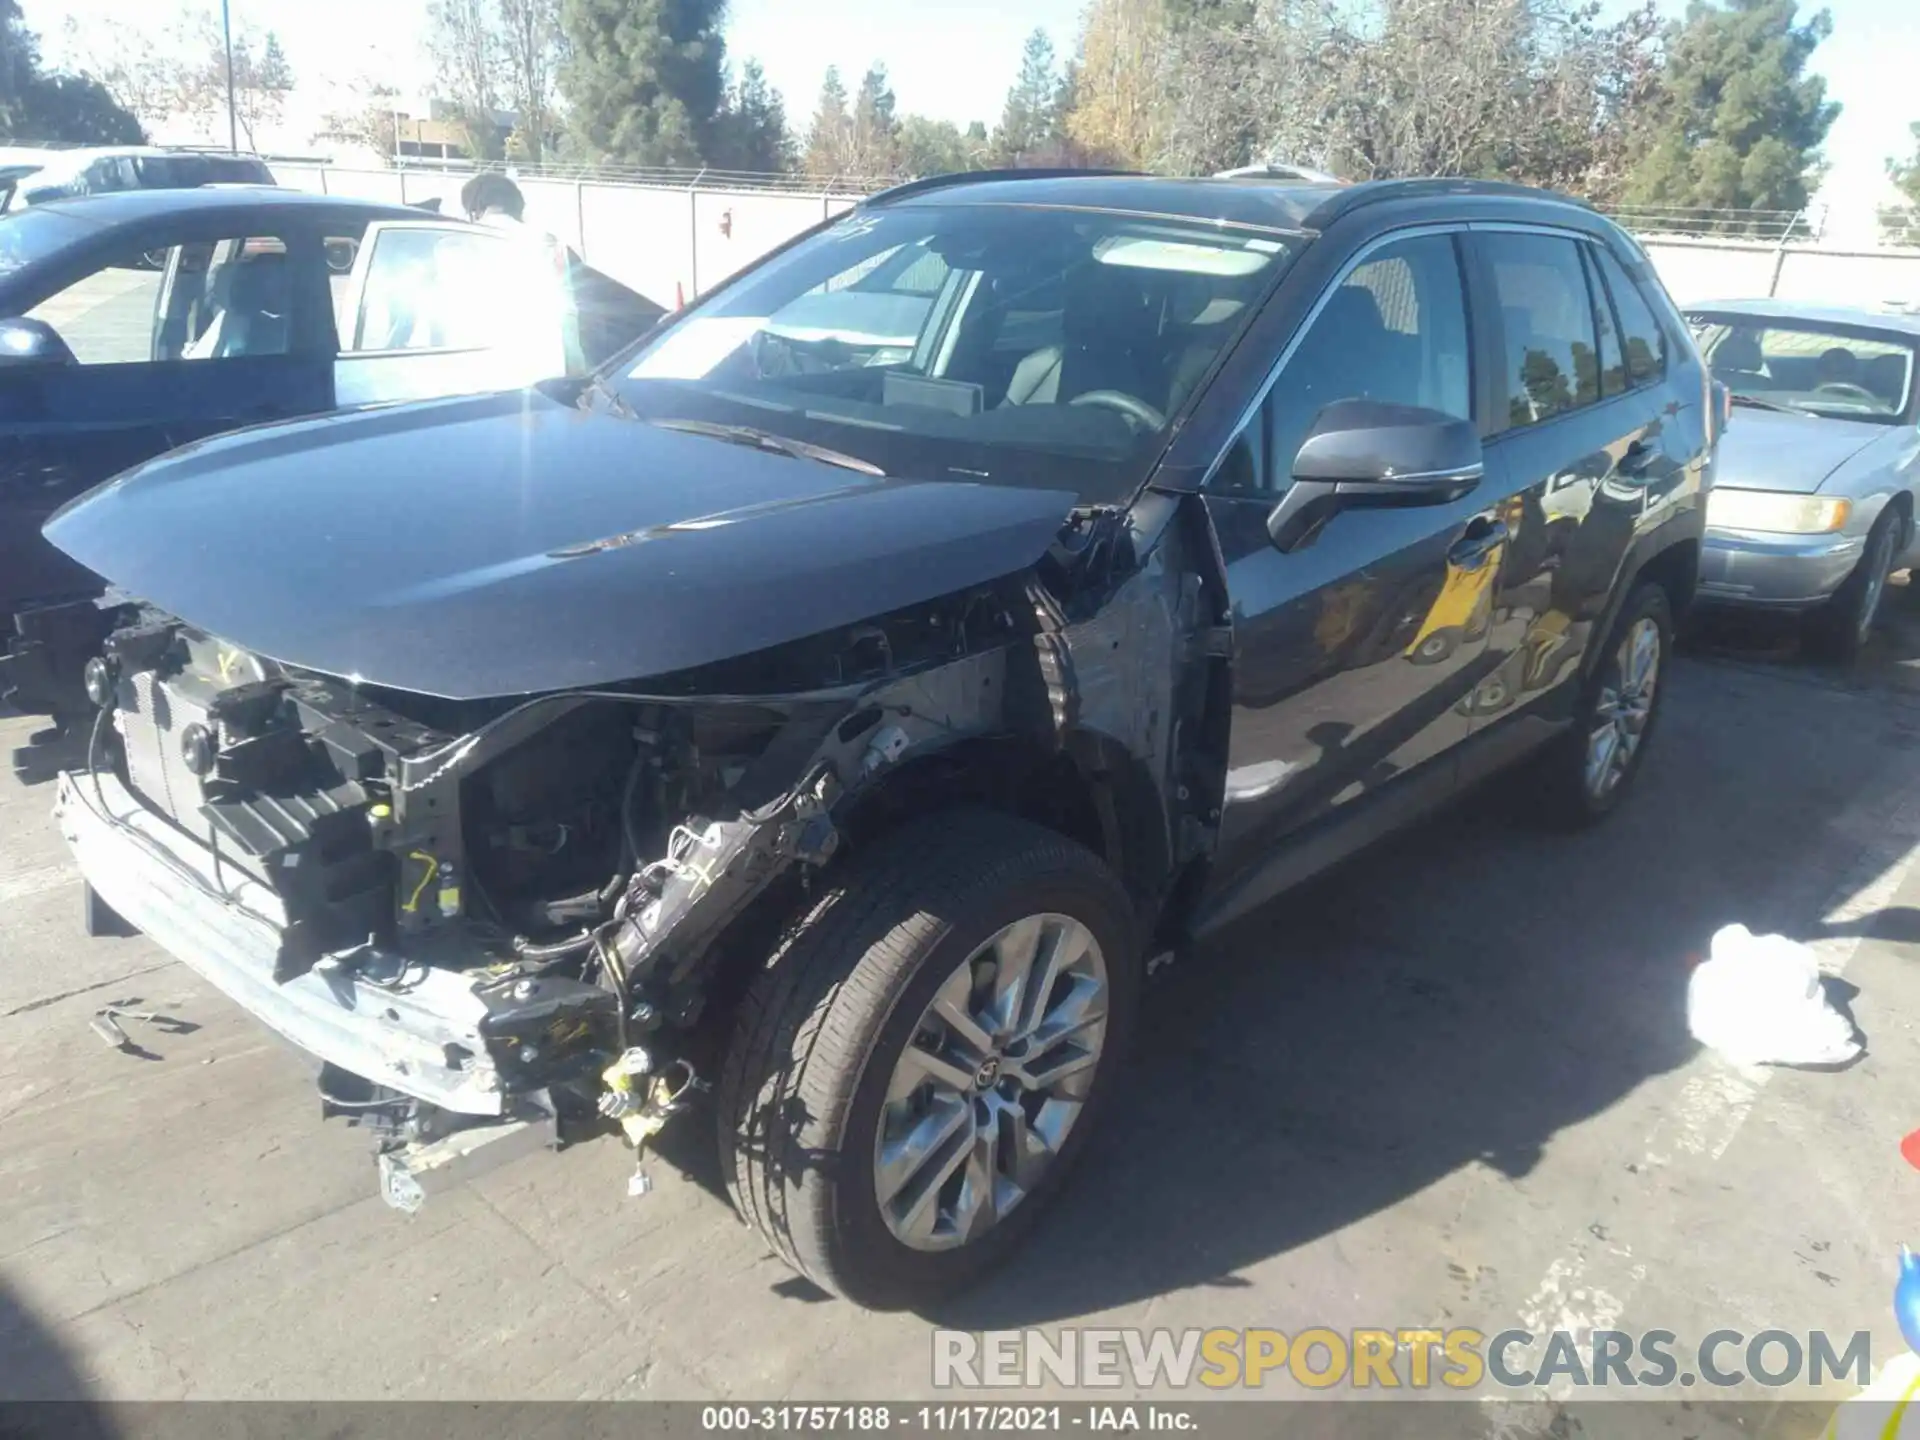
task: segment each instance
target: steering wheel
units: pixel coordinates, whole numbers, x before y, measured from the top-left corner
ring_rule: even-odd
[[[1861,385],[1852,382],[1832,381],[1816,385],[1816,393],[1830,393],[1841,394],[1877,406],[1884,404],[1882,398]]]
[[[1153,407],[1137,397],[1121,391],[1110,389],[1098,389],[1075,396],[1069,403],[1073,405],[1095,405],[1115,410],[1151,430],[1161,430],[1166,424],[1166,417]]]

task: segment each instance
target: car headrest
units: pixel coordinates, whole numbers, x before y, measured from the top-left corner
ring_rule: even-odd
[[[1849,383],[1857,381],[1860,368],[1858,356],[1848,348],[1836,346],[1823,351],[1817,365],[1817,375],[1822,383],[1844,382]]]
[[[1077,266],[1066,275],[1062,329],[1068,343],[1088,349],[1110,346],[1128,347],[1153,338],[1156,316],[1148,289],[1136,272],[1094,261]]]
[[[1371,336],[1385,332],[1386,326],[1377,300],[1371,290],[1363,285],[1348,283],[1336,289],[1315,325],[1329,327],[1335,341],[1346,341],[1358,336]]]
[[[1765,363],[1759,339],[1752,331],[1735,329],[1724,336],[1713,353],[1712,366],[1717,370],[1751,374],[1758,374],[1764,371]]]
[[[283,253],[265,253],[223,266],[215,281],[216,288],[224,286],[225,308],[241,311],[279,313],[285,311],[288,295],[288,274]]]
[[[1860,382],[1876,395],[1888,402],[1890,407],[1899,407],[1904,397],[1904,388],[1907,377],[1908,362],[1904,357],[1894,354],[1885,354],[1875,357],[1865,365]]]

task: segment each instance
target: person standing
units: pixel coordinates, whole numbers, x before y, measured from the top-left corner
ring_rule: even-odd
[[[583,341],[575,281],[581,262],[575,253],[548,232],[529,224],[525,218],[525,198],[519,187],[509,176],[496,172],[484,172],[471,177],[461,188],[459,198],[462,209],[473,223],[513,233],[541,246],[552,258],[563,310],[564,342],[568,373],[576,373],[586,368],[586,348]]]

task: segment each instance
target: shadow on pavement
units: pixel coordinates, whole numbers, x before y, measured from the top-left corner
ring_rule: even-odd
[[[1508,789],[1486,792],[1251,917],[1152,995],[1127,1078],[1070,1188],[1008,1268],[929,1319],[967,1329],[1001,1329],[1059,1321],[1195,1286],[1244,1285],[1233,1272],[1332,1233],[1476,1161],[1515,1177],[1527,1175],[1557,1132],[1592,1117],[1695,1053],[1683,1019],[1688,970],[1716,928],[1734,921],[1794,935],[1813,934],[1853,856],[1826,839],[1831,820],[1850,805],[1883,791],[1887,748],[1909,734],[1896,706],[1742,667],[1681,661],[1638,790],[1605,827],[1573,836],[1543,836],[1512,823]]]
[[[0,1280],[0,1436],[14,1440],[106,1440],[120,1433],[107,1408],[93,1397],[73,1358],[51,1329],[9,1285]]]

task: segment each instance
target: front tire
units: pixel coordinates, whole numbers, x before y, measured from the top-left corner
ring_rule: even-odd
[[[982,810],[934,816],[885,837],[852,862],[777,948],[743,1000],[718,1094],[720,1138],[733,1203],[784,1260],[823,1287],[865,1306],[894,1308],[928,1302],[970,1285],[1021,1242],[1072,1167],[1110,1090],[1131,1030],[1139,983],[1139,941],[1128,897],[1107,866],[1080,845],[1026,822]]]
[[[1860,561],[1832,597],[1806,619],[1805,646],[1814,657],[1828,663],[1846,665],[1855,661],[1870,635],[1882,602],[1901,530],[1899,516],[1890,508],[1878,518],[1868,537]]]

